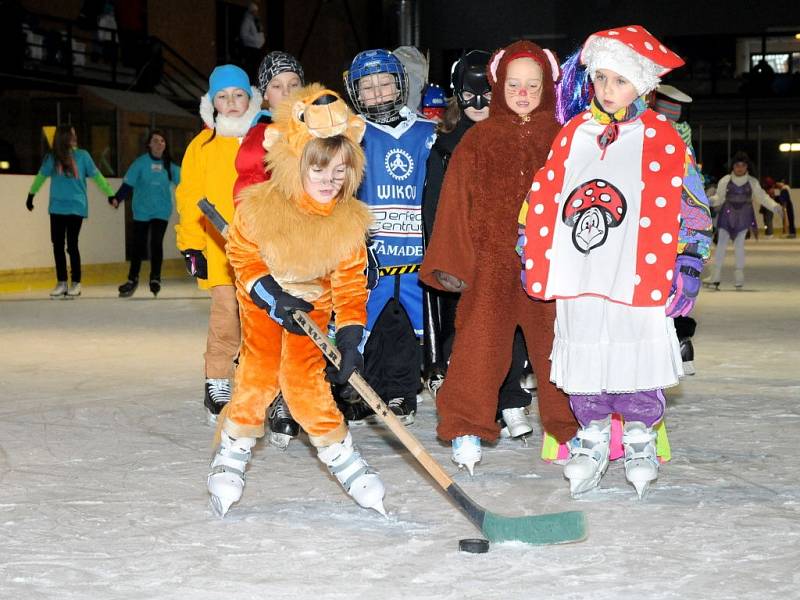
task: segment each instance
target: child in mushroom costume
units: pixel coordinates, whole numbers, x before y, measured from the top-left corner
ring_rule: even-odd
[[[519,211],[518,200],[524,194],[536,169],[544,163],[549,144],[559,128],[554,115],[554,83],[560,73],[553,54],[528,41],[518,41],[494,53],[486,70],[493,91],[490,116],[467,131],[451,157],[439,199],[435,224],[421,269],[421,280],[437,289],[462,292],[455,322],[456,332],[448,373],[436,399],[440,420],[437,431],[440,438],[453,442],[453,461],[470,469],[481,459],[480,440],[494,441],[499,432],[496,416],[499,389],[510,367],[515,329],[521,327],[534,371],[539,374],[538,401],[542,427],[562,443],[574,436],[577,426],[566,397],[546,378],[555,310],[554,303],[529,300],[519,284],[519,260],[514,251],[515,230],[514,219]],[[532,70],[534,77],[516,75],[518,69]]]
[[[362,458],[335,403],[324,375],[325,361],[319,350],[292,318],[293,310],[305,310],[321,329],[326,327],[335,311],[336,343],[342,355],[341,369],[331,377],[338,383],[344,383],[356,368],[363,369],[362,352],[366,319],[366,238],[371,219],[368,207],[353,197],[363,174],[364,156],[359,146],[365,123],[353,115],[339,96],[315,83],[296,92],[273,111],[273,125],[265,130],[264,141],[271,180],[244,189],[230,230],[226,249],[235,273],[242,325],[242,343],[233,394],[220,416],[220,443],[207,481],[213,508],[222,516],[241,496],[244,485],[244,472],[257,438],[264,436],[266,410],[280,389],[293,416],[306,432],[319,458],[360,506],[383,512],[384,487],[379,477]]]
[[[608,465],[612,413],[619,413],[625,420],[623,436],[626,476],[641,498],[658,474],[654,427],[663,417],[665,405],[663,388],[675,385],[683,374],[679,345],[671,317],[688,314],[696,300],[704,261],[708,259],[711,223],[708,202],[690,150],[664,116],[647,109],[643,96],[656,87],[661,77],[684,62],[639,24],[602,31],[589,36],[580,56],[593,82],[595,96],[588,109],[571,119],[556,136],[544,167],[537,172],[520,216],[524,254],[523,283],[528,294],[537,299],[556,299],[557,313],[550,379],[570,395],[570,403],[581,427],[564,470],[573,496],[596,487]]]

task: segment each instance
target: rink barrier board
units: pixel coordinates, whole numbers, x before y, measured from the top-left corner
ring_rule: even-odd
[[[42,290],[51,288],[56,284],[54,267],[39,267],[22,269],[0,270],[0,294]],[[82,264],[82,273],[81,282],[84,287],[94,285],[118,285],[126,281],[130,263],[124,262],[116,263],[92,264]],[[165,259],[162,264],[162,280],[177,279],[187,277],[183,259]],[[149,261],[143,261],[141,271],[140,280],[149,273]]]

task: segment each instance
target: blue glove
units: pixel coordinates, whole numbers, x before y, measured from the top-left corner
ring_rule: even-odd
[[[283,289],[271,275],[267,275],[257,280],[250,290],[250,296],[256,306],[267,311],[271,318],[289,332],[300,335],[305,335],[304,331],[293,319],[292,312],[297,309],[308,313],[314,309],[313,304],[290,294]]]
[[[354,371],[364,371],[364,362],[362,353],[360,348],[364,335],[364,328],[360,325],[349,325],[339,329],[336,333],[336,345],[341,355],[341,361],[338,370],[330,365],[326,369],[328,381],[342,385],[347,383],[350,377]]]
[[[208,279],[208,270],[207,261],[201,250],[188,249],[182,251],[188,273],[193,277],[200,279]]]
[[[691,255],[678,255],[675,265],[672,285],[666,311],[667,317],[687,316],[694,307],[701,285],[700,275],[703,268],[703,262],[699,257]]]

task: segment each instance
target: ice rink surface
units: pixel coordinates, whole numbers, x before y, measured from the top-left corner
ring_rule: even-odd
[[[695,345],[697,374],[668,392],[667,423],[674,456],[644,501],[638,501],[619,461],[612,463],[598,490],[571,500],[561,467],[540,462],[537,442],[528,448],[507,440],[486,448],[474,480],[451,465],[449,448],[434,438],[436,415],[431,401],[423,403],[412,430],[473,499],[493,512],[515,515],[578,509],[586,512],[590,535],[584,543],[536,548],[518,543],[495,544],[484,556],[458,553],[458,540],[478,534],[385,429],[379,426],[353,427],[353,438],[386,482],[388,519],[358,507],[325,471],[305,439],[295,440],[284,453],[259,442],[255,449],[243,498],[222,521],[211,514],[205,484],[213,437],[202,406],[202,365],[209,301],[188,282],[167,281],[157,301],[142,286],[132,300],[117,299],[115,287],[89,287],[78,300],[49,300],[43,292],[0,297],[0,599],[335,599],[596,598],[755,599],[800,597],[800,244],[795,240],[748,241],[745,290],[734,292],[730,252],[720,292],[704,290],[694,315],[698,321]]]

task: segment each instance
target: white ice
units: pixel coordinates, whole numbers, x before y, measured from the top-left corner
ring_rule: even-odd
[[[131,300],[117,299],[115,287],[87,287],[81,299],[50,301],[43,292],[0,297],[0,599],[286,598],[299,599],[626,598],[799,598],[800,587],[800,245],[793,240],[748,242],[745,290],[733,291],[731,265],[725,268],[721,292],[704,291],[695,314],[699,324],[695,340],[697,374],[670,391],[667,421],[674,455],[644,501],[638,501],[618,462],[612,464],[599,489],[573,501],[560,467],[540,462],[537,448],[505,440],[487,448],[473,480],[449,463],[449,448],[435,439],[435,411],[430,401],[422,405],[413,432],[474,499],[493,512],[516,515],[578,509],[586,512],[590,535],[584,543],[536,548],[518,543],[495,544],[484,556],[458,553],[457,540],[480,535],[381,426],[353,427],[353,438],[386,481],[388,518],[358,507],[323,469],[305,439],[295,440],[285,453],[258,443],[242,499],[222,521],[211,514],[205,485],[212,435],[202,405],[202,365],[209,301],[188,282],[165,281],[162,296],[153,301],[142,287]]]

